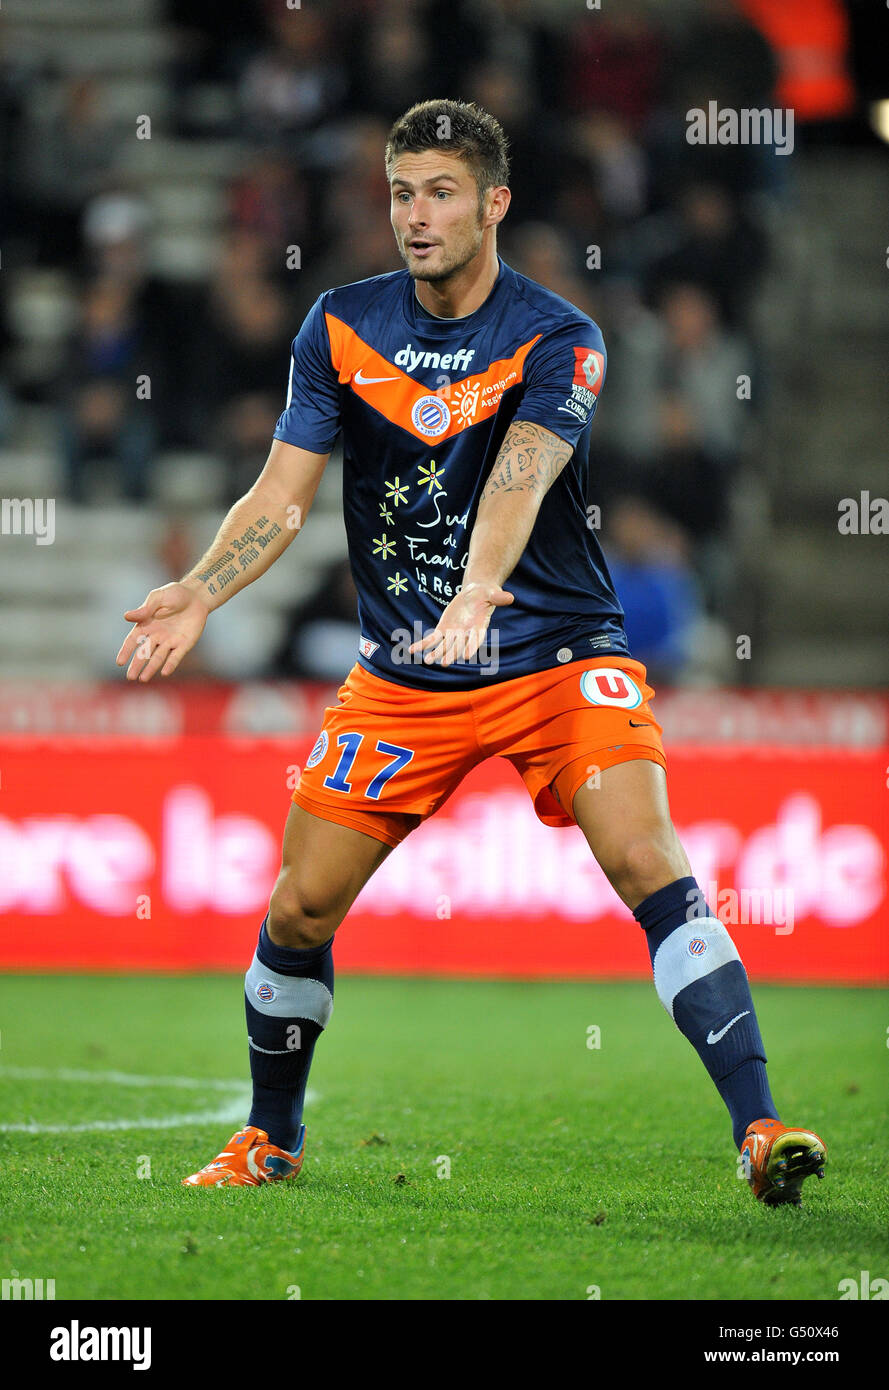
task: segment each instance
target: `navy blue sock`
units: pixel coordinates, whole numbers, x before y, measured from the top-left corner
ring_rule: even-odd
[[[307,1079],[316,1042],[332,1013],[334,977],[331,939],[319,947],[301,951],[277,945],[268,936],[265,919],[261,927],[255,956],[245,978],[245,1003],[251,1074],[253,1081],[253,1103],[248,1123],[266,1131],[272,1144],[292,1152],[299,1140]]]
[[[749,1123],[761,1117],[779,1118],[768,1084],[765,1053],[745,970],[728,932],[711,911],[694,877],[681,878],[650,895],[633,912],[645,931],[659,998],[681,1031],[695,1047],[730,1113],[735,1144],[739,1149]]]

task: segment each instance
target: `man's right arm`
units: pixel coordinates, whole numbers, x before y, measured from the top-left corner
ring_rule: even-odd
[[[224,520],[213,543],[194,568],[180,581],[151,591],[141,607],[127,611],[123,618],[135,624],[117,655],[118,666],[129,664],[127,679],[148,682],[159,670],[163,676],[170,676],[201,635],[209,613],[263,574],[288,546],[305,521],[317,491],[329,454],[318,454],[275,439],[264,468],[256,483],[234,506]]]
[[[211,612],[265,572],[287,547],[301,528],[313,501],[329,455],[315,454],[275,439],[264,468],[257,481],[229,512],[210,548],[181,582],[196,592]]]

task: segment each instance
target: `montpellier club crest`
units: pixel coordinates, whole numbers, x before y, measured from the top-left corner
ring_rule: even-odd
[[[446,431],[450,422],[450,413],[446,404],[441,398],[435,395],[426,395],[416,401],[411,412],[411,419],[416,431],[427,437],[437,437]]]
[[[308,770],[316,766],[322,759],[327,751],[328,743],[328,735],[326,731],[322,731],[310,753],[306,763],[306,769]]]

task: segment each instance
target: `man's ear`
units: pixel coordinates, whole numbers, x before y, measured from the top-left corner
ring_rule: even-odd
[[[485,225],[489,226],[498,225],[504,218],[511,203],[511,190],[506,186],[499,186],[488,190],[486,197]]]

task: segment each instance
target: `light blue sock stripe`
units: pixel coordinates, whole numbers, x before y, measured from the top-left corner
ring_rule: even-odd
[[[656,952],[653,963],[655,989],[664,1007],[672,1017],[675,997],[688,985],[708,975],[731,961],[740,959],[734,943],[722,923],[712,916],[680,924],[662,943]]]
[[[245,989],[250,1005],[259,1012],[274,1017],[311,1020],[323,1028],[327,1026],[333,1010],[333,998],[327,987],[319,980],[282,974],[264,965],[255,954],[253,961],[245,977]]]

